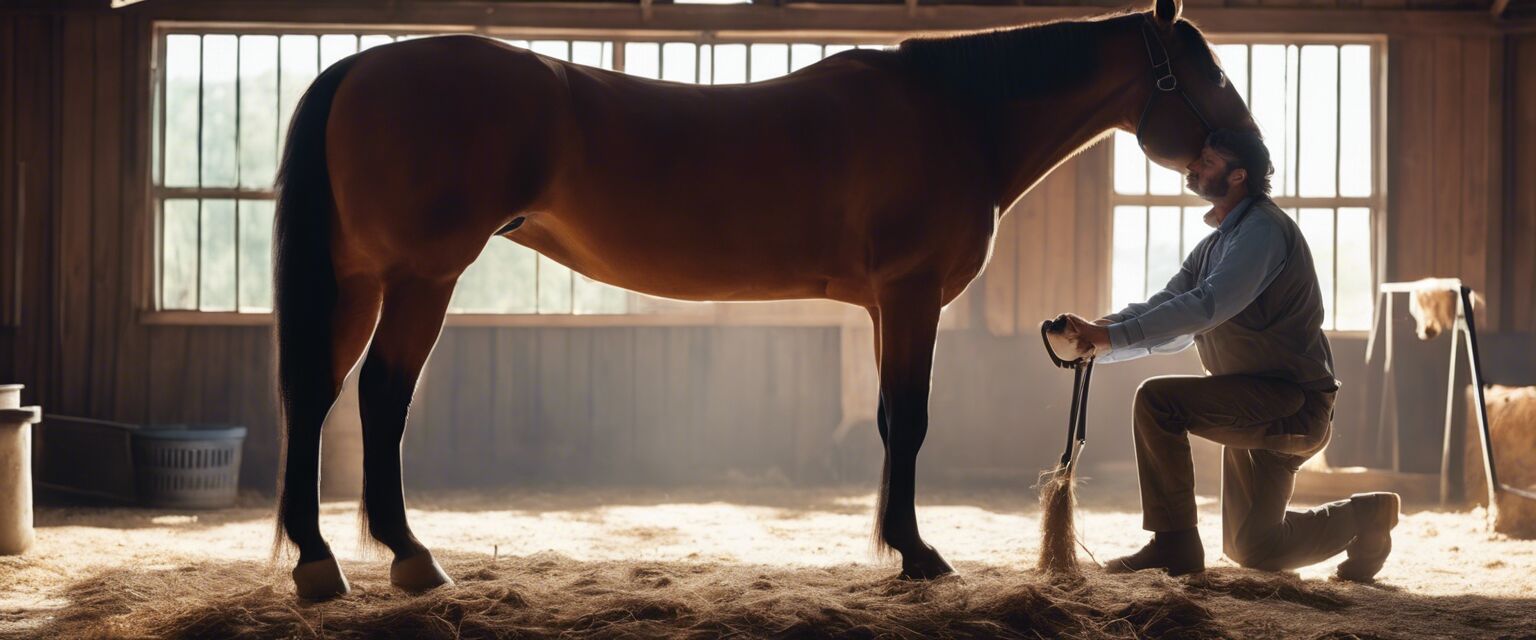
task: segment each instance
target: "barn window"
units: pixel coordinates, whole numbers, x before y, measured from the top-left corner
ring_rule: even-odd
[[[420,35],[398,33],[210,32],[177,27],[161,34],[157,77],[152,194],[157,215],[154,302],[157,310],[263,314],[271,311],[271,230],[274,202],[272,184],[289,119],[300,96],[319,71],[357,51]],[[801,68],[839,51],[865,45],[814,43],[748,43],[699,38],[686,41],[635,41],[618,38],[581,40],[502,40],[562,60],[678,82],[717,84],[766,80]],[[699,304],[657,300],[596,282],[513,242],[493,240],[462,276],[450,305],[450,313],[555,315],[660,313]]]
[[[1223,43],[1214,46],[1230,81],[1249,104],[1266,138],[1275,167],[1272,199],[1298,222],[1311,249],[1324,296],[1326,330],[1361,331],[1370,328],[1375,277],[1373,250],[1374,215],[1383,210],[1384,196],[1378,186],[1379,142],[1377,45],[1368,42],[1312,41],[1297,43],[1260,41]],[[1142,154],[1133,135],[1117,131],[1113,140],[1113,213],[1112,303],[1115,310],[1156,293],[1177,270],[1186,254],[1211,230],[1201,219],[1210,206],[1183,186],[1182,174],[1156,166]]]

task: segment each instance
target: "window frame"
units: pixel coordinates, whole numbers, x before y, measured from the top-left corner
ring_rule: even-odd
[[[148,277],[139,295],[141,324],[152,325],[262,326],[274,323],[273,312],[244,312],[237,310],[162,309],[164,204],[167,199],[274,200],[273,192],[242,187],[164,187],[165,157],[167,37],[171,35],[372,35],[405,36],[473,34],[502,39],[592,41],[612,43],[612,70],[625,72],[625,44],[687,42],[696,46],[742,44],[893,45],[911,33],[879,30],[777,31],[651,30],[579,28],[472,27],[440,24],[399,25],[287,22],[241,22],[158,20],[151,22],[147,114],[148,144],[143,147],[146,230],[143,271]],[[558,313],[447,313],[444,326],[479,327],[770,326],[859,326],[868,321],[865,310],[832,300],[813,299],[766,302],[692,303],[656,298],[654,310],[592,314]],[[944,314],[947,326],[954,325],[962,305],[952,305]],[[630,305],[649,296],[628,291]],[[751,58],[749,53],[746,72],[750,75]],[[202,135],[197,137],[201,154]]]
[[[1371,47],[1370,57],[1371,91],[1369,110],[1371,117],[1371,194],[1367,196],[1272,196],[1273,200],[1283,209],[1364,207],[1370,209],[1371,274],[1370,278],[1372,298],[1386,271],[1386,233],[1389,201],[1387,191],[1388,162],[1387,147],[1388,115],[1387,108],[1389,37],[1385,34],[1327,34],[1207,33],[1211,45],[1239,44],[1244,45],[1367,45]],[[1176,195],[1122,194],[1115,191],[1114,163],[1110,161],[1105,179],[1107,206],[1102,215],[1105,247],[1104,272],[1108,279],[1102,287],[1105,309],[1113,305],[1113,282],[1114,210],[1120,206],[1163,207],[1209,207],[1210,203],[1183,191]],[[1324,329],[1327,336],[1362,338],[1370,334],[1368,329]],[[1344,145],[1335,140],[1335,184],[1336,194],[1341,170],[1339,156]],[[1298,153],[1286,158],[1292,165],[1287,169],[1298,180]],[[1251,89],[1253,56],[1249,49],[1247,80]],[[1333,282],[1337,283],[1338,261],[1336,255],[1333,264]],[[1334,213],[1334,242],[1337,246],[1338,215]]]

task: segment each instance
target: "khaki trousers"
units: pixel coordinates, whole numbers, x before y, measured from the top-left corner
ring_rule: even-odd
[[[1221,498],[1224,553],[1241,566],[1268,570],[1284,570],[1313,564],[1342,552],[1357,534],[1353,511],[1347,499],[1306,511],[1287,510],[1299,466],[1326,446],[1330,438],[1334,392],[1309,391],[1284,380],[1241,375],[1170,376],[1148,379],[1139,388],[1134,401],[1134,435],[1145,529],[1156,532],[1182,530],[1197,526],[1193,462],[1188,438],[1190,433],[1224,445]]]

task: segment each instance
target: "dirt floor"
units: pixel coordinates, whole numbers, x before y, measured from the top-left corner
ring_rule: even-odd
[[[1219,518],[1214,500],[1202,498],[1202,533],[1211,570],[1196,578],[1172,579],[1152,572],[1112,577],[1090,565],[1079,580],[1053,580],[1033,570],[1038,548],[1038,511],[1030,491],[922,491],[918,516],[927,539],[959,569],[959,576],[922,584],[894,580],[895,561],[876,559],[868,546],[874,495],[867,490],[719,488],[672,491],[624,489],[411,494],[411,523],[459,584],[423,596],[407,596],[387,583],[387,557],[360,558],[353,503],[325,503],[321,522],[355,589],[339,602],[298,604],[286,574],[291,562],[268,565],[273,526],[268,498],[245,497],[240,508],[213,512],[54,506],[38,508],[38,544],[25,556],[0,558],[0,637],[381,637],[691,636],[1026,637],[1536,638],[1536,543],[1482,533],[1481,512],[1407,511],[1395,535],[1396,552],[1374,586],[1328,581],[1333,561],[1287,575],[1239,569],[1220,556]],[[1080,489],[1079,536],[1098,561],[1132,551],[1145,541],[1133,493],[1090,483]]]

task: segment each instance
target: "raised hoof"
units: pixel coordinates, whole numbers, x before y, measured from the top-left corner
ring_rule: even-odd
[[[292,573],[299,599],[315,601],[326,600],[347,594],[350,590],[350,586],[334,557],[298,564]]]
[[[392,584],[405,591],[413,593],[425,592],[442,586],[455,584],[454,582],[435,561],[430,552],[424,552],[405,559],[394,561],[391,566],[390,577]]]
[[[903,580],[931,580],[954,574],[955,570],[942,557],[936,550],[926,545],[922,551],[909,555],[904,555],[902,572],[898,577]]]

